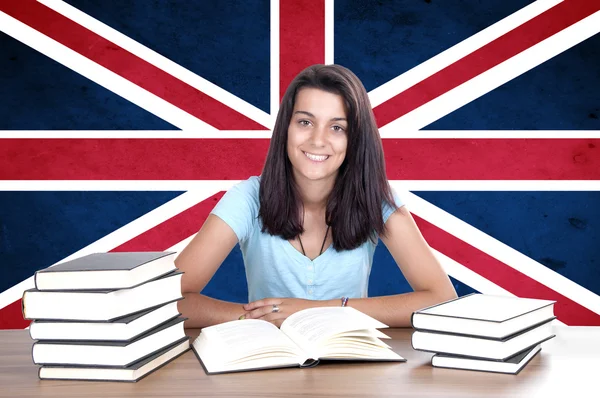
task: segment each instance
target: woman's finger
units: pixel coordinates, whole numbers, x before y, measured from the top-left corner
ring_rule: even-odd
[[[266,305],[255,309],[246,313],[245,315],[246,319],[261,319],[267,315],[274,313],[276,313],[281,312],[281,308],[278,304],[277,307],[280,311],[274,311],[274,305],[277,305],[275,304],[271,304],[273,305]]]
[[[257,308],[281,303],[281,299],[273,298],[265,298],[267,299],[258,300],[244,305],[243,308],[247,311],[251,311],[257,309]]]

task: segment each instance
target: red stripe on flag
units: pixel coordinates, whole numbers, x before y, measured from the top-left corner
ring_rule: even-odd
[[[269,144],[269,139],[1,139],[0,144],[0,180],[237,180],[260,174]],[[388,179],[397,180],[600,180],[600,139],[415,139],[383,139]]]
[[[555,314],[560,321],[571,326],[600,326],[600,315],[586,308],[581,305],[485,253],[423,219],[413,215],[423,235],[432,247],[478,274],[517,296],[551,300],[555,300]]]
[[[225,192],[220,192],[182,212],[119,246],[110,251],[122,252],[131,251],[164,251],[198,232],[206,219],[216,204]]]
[[[373,109],[379,126],[383,126],[404,115],[501,63],[594,13],[600,9],[600,1],[578,0],[568,0],[562,2],[507,33],[425,79],[378,106]]]
[[[279,31],[280,35],[279,43],[280,57],[280,99],[284,94],[286,89],[295,76],[305,68],[313,64],[323,64],[325,56],[325,0],[306,0],[286,1],[280,0],[280,27]]]
[[[8,305],[0,310],[0,330],[11,329],[23,329],[26,327],[28,327],[31,321],[25,320],[23,318],[21,306],[22,301],[19,298],[18,300]]]
[[[193,87],[120,47],[36,1],[30,0],[0,1],[0,10],[17,19],[38,31],[128,80],[194,116],[219,129],[228,130],[262,130],[266,128]]]

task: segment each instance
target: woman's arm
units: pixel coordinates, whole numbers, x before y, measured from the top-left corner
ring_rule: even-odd
[[[404,276],[412,288],[413,292],[395,295],[356,299],[350,299],[347,304],[370,316],[377,319],[391,327],[401,327],[410,326],[410,316],[415,310],[455,298],[456,293],[448,277],[420,232],[406,206],[402,206],[389,217],[386,223],[386,235],[381,238],[401,270]],[[287,317],[293,313],[306,308],[320,306],[341,306],[340,299],[321,301],[314,301],[290,298],[269,298],[244,305],[246,318],[260,318],[270,321],[279,326]],[[272,304],[278,305],[279,312],[272,313]]]
[[[242,305],[218,300],[198,294],[206,285],[238,241],[235,233],[225,222],[215,215],[210,214],[201,229],[175,260],[176,266],[184,273],[182,277],[182,293],[185,299],[178,302],[178,308],[182,315],[189,318],[185,323],[186,328],[199,328],[236,319],[244,312]]]
[[[456,298],[456,292],[447,275],[422,235],[406,206],[402,206],[393,213],[386,222],[386,235],[381,238],[412,288],[414,292],[389,296],[350,300],[348,304],[393,327],[410,326],[410,318],[413,311],[441,302]]]

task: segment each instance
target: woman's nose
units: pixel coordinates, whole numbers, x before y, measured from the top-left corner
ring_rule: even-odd
[[[326,128],[322,127],[317,127],[313,129],[311,138],[313,145],[318,146],[324,146],[326,141],[327,132]]]

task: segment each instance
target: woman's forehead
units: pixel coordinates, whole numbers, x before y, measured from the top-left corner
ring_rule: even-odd
[[[308,113],[317,118],[325,118],[329,119],[334,118],[346,118],[345,99],[340,95],[316,88],[303,88],[297,92],[293,111],[295,112]]]

